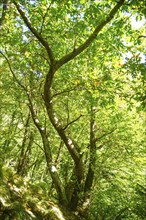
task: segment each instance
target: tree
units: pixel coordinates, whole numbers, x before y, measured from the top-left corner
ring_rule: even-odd
[[[14,168],[20,176],[29,175],[35,179],[37,175],[34,167],[39,167],[39,177],[43,170],[49,192],[49,187],[54,187],[56,191],[52,197],[56,196],[59,204],[72,211],[77,211],[79,217],[88,219],[92,198],[92,193],[98,191],[96,183],[103,179],[109,180],[113,174],[108,171],[113,169],[112,162],[116,166],[125,160],[125,168],[131,161],[131,155],[135,155],[137,143],[141,147],[142,141],[143,127],[139,126],[138,133],[134,133],[140,116],[134,109],[141,110],[144,106],[145,98],[143,86],[145,65],[141,61],[140,57],[143,52],[142,46],[144,29],[140,29],[137,34],[131,27],[130,16],[136,14],[138,18],[142,18],[144,12],[141,1],[130,2],[122,0],[117,1],[101,1],[103,2],[93,1],[36,1],[7,1],[3,1],[1,21],[3,35],[2,40],[2,64],[7,67],[4,71],[6,83],[2,77],[3,90],[10,88],[7,99],[5,92],[2,96],[13,103],[13,109],[8,108],[8,112],[1,113],[10,121],[10,126],[5,125],[3,121],[4,131],[8,131],[8,137],[4,137],[4,148],[12,149],[16,141],[19,158]],[[118,213],[113,210],[114,216],[121,216],[123,211],[128,210],[120,204]],[[132,54],[130,59],[121,61],[129,50]],[[131,117],[127,108],[131,109],[135,118]],[[13,153],[10,149],[6,158],[10,155],[14,159]],[[44,164],[44,156],[46,161],[45,169],[43,169]],[[134,121],[135,127],[130,130]],[[138,135],[139,141],[135,140]],[[14,96],[10,98],[11,92]],[[12,132],[12,138],[9,137]]]

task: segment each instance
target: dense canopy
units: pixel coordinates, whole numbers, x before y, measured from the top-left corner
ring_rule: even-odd
[[[61,0],[29,0],[1,0],[0,12],[1,45],[0,54],[0,104],[1,108],[0,153],[0,219],[5,220],[9,219],[28,220],[38,219],[67,220],[79,219],[94,220],[118,220],[122,219],[135,220],[144,220],[146,216],[146,187],[145,182],[146,178],[145,117],[146,93],[144,84],[146,79],[145,48],[146,43],[145,26],[145,11],[144,1],[140,0]]]

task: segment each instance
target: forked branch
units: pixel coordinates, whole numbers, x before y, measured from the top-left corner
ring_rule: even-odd
[[[117,12],[124,3],[124,0],[119,0],[119,1],[115,6],[110,12],[105,19],[101,21],[99,25],[97,25],[97,26],[93,32],[84,43],[77,48],[75,49],[74,47],[74,50],[68,54],[64,56],[58,61],[58,65],[57,66],[58,68],[65,64],[66,63],[73,59],[85,50],[96,38],[98,34],[103,28],[104,26],[112,20]]]

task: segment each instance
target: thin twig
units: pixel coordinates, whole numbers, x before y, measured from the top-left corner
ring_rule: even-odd
[[[114,129],[109,132],[105,133],[99,137],[97,137],[94,141],[96,142],[103,138],[104,137],[112,133],[116,130],[116,128]]]
[[[67,124],[63,129],[64,130],[69,126],[81,118],[83,115],[78,116],[76,119],[75,119]]]
[[[57,96],[61,95],[65,93],[68,93],[75,90],[77,88],[75,87],[70,89],[69,89],[56,93],[52,95],[52,99],[53,98]]]
[[[43,19],[40,30],[40,33],[41,35],[42,31],[45,20],[46,17],[48,12],[49,11],[52,4],[52,2],[50,2],[50,4],[47,9],[45,15],[44,13]]]
[[[27,93],[27,89],[26,88],[18,79],[15,74],[13,70],[10,62],[6,55],[1,51],[0,50],[0,55],[1,53],[3,57],[4,57],[8,64],[10,71],[12,74],[14,78],[20,87],[23,88],[26,93]]]

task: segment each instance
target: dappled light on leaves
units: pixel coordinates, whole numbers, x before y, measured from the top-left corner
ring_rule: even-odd
[[[0,9],[1,46],[0,55],[0,104],[1,108],[0,151],[0,219],[16,219],[30,220],[34,219],[65,220],[88,220],[113,219],[142,220],[146,217],[145,206],[145,198],[146,194],[145,183],[145,119],[146,100],[145,79],[145,29],[144,25],[145,17],[145,9],[142,1],[113,0],[89,0],[51,1],[47,0],[35,1],[3,0]]]

